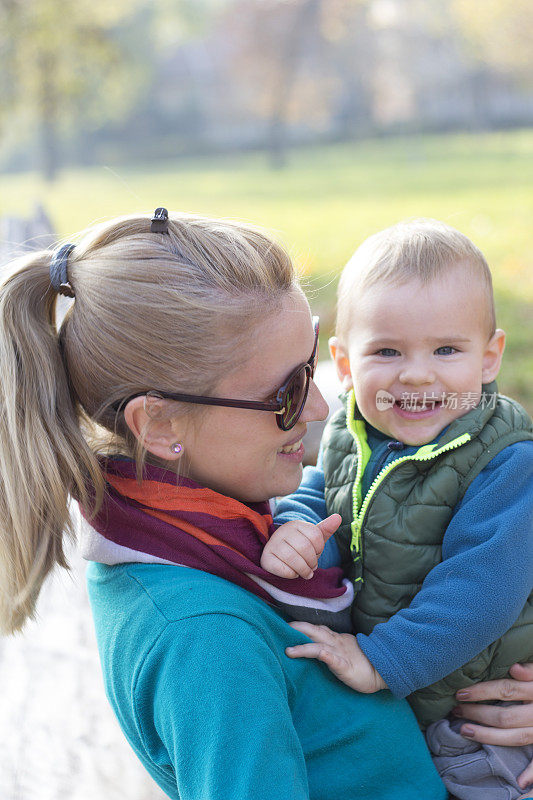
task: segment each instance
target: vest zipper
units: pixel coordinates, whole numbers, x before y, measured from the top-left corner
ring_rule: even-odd
[[[446,452],[457,448],[471,440],[472,436],[468,433],[463,434],[445,445],[439,448],[437,444],[424,445],[414,454],[398,458],[391,462],[378,473],[371,484],[359,510],[358,505],[358,489],[362,475],[362,447],[354,425],[355,395],[352,390],[348,401],[347,412],[347,427],[355,442],[358,460],[356,477],[352,494],[352,509],[353,517],[351,525],[352,536],[350,546],[354,561],[361,559],[361,532],[364,519],[371,501],[379,486],[387,475],[400,464],[407,461],[428,461]]]

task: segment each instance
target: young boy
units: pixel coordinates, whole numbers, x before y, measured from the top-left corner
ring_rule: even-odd
[[[459,722],[444,719],[456,704],[455,691],[477,682],[502,677],[513,663],[533,658],[533,424],[516,402],[497,394],[495,381],[501,362],[506,334],[496,328],[490,271],[481,252],[462,233],[431,219],[397,225],[365,240],[343,271],[339,286],[336,336],[329,345],[345,394],[345,407],[332,418],[324,434],[318,468],[307,468],[300,490],[278,504],[276,522],[283,523],[265,547],[261,566],[284,577],[312,576],[326,539],[315,526],[328,514],[339,513],[343,520],[334,540],[328,542],[319,566],[341,563],[355,588],[351,622],[356,636],[337,633],[305,623],[295,624],[312,642],[288,649],[288,656],[320,658],[344,682],[363,693],[388,688],[398,697],[408,696],[422,727],[429,726],[428,743],[450,792],[464,800],[516,798],[522,794],[515,778],[533,757],[533,748],[484,748],[460,737]]]

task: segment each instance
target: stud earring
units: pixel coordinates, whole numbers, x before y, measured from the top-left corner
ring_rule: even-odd
[[[181,453],[183,449],[182,444],[178,442],[171,444],[169,448],[171,452],[177,455]]]

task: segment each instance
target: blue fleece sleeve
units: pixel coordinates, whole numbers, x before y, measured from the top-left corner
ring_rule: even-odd
[[[518,617],[533,586],[533,441],[513,444],[499,453],[471,484],[457,508],[443,540],[443,560],[427,575],[420,591],[409,606],[375,627],[370,635],[357,634],[359,645],[397,697],[403,697],[444,677],[464,664],[509,629]]]
[[[275,510],[274,522],[279,525],[295,519],[317,524],[327,516],[325,497],[325,485],[324,474],[319,456],[317,467],[305,466],[302,482],[296,492],[279,500]],[[341,565],[340,551],[333,535],[326,543],[318,562],[319,568],[327,568]]]

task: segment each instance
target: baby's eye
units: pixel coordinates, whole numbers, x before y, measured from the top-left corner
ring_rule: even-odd
[[[381,348],[381,349],[377,351],[377,355],[379,355],[385,357],[393,357],[401,354],[396,349],[390,348]]]
[[[457,352],[456,348],[455,348],[451,346],[442,346],[435,351],[436,354],[445,356],[447,355],[451,355]]]

